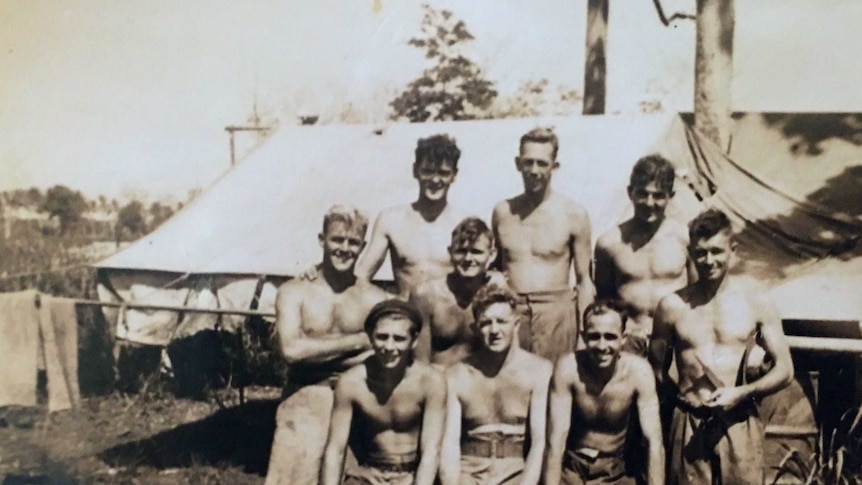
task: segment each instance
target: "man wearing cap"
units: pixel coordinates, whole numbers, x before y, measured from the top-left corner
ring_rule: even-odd
[[[473,353],[463,361],[448,368],[446,372],[448,387],[446,429],[441,457],[440,478],[443,485],[478,485],[535,484],[539,482],[545,441],[545,424],[548,387],[552,370],[551,363],[520,348],[515,341],[519,320],[516,295],[507,288],[490,283],[476,293],[472,306],[474,317],[473,330],[480,340]]]
[[[375,354],[342,375],[335,390],[335,399],[321,473],[321,485],[337,485],[343,483],[351,485],[432,485],[436,476],[445,417],[446,388],[443,376],[429,365],[412,359],[423,318],[412,304],[395,299],[382,302],[375,306],[367,316],[364,327]],[[356,466],[345,466],[345,455],[348,445],[357,459]]]
[[[295,278],[282,285],[278,291],[276,303],[276,330],[281,351],[289,365],[284,401],[278,408],[275,433],[266,481],[266,485],[316,485],[327,434],[333,398],[332,386],[341,372],[364,361],[371,353],[370,343],[363,329],[363,322],[368,312],[375,304],[388,298],[387,293],[354,275],[354,265],[365,244],[367,219],[355,209],[336,205],[325,215],[319,240],[323,250],[323,260],[316,268],[320,276],[312,281]]]
[[[519,331],[519,343],[523,348],[552,361],[573,349],[577,342],[579,312],[594,299],[594,287],[590,276],[591,252],[591,231],[589,218],[586,209],[551,189],[551,179],[559,164],[556,158],[559,144],[556,134],[549,129],[537,128],[523,135],[520,141],[519,155],[515,158],[516,166],[523,179],[524,193],[495,205],[492,218],[492,225],[499,247],[502,266],[513,289],[519,293],[522,321]],[[569,279],[573,269],[577,286],[573,289]]]
[[[445,276],[428,281],[418,286],[410,295],[410,301],[414,303],[424,318],[424,324],[417,348],[417,357],[445,367],[461,361],[471,352],[475,337],[471,324],[474,319],[471,304],[477,292],[491,278],[501,284],[505,279],[500,273],[487,271],[496,256],[496,249],[493,234],[484,221],[475,217],[468,217],[459,223],[452,232],[452,239],[448,249],[453,270]]]

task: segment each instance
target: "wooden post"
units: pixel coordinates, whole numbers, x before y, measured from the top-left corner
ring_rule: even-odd
[[[731,115],[731,94],[733,71],[734,0],[697,0],[694,108],[695,114],[695,128],[720,146],[722,150],[728,151],[730,147]]]
[[[609,0],[587,0],[586,51],[584,77],[584,83],[583,114],[604,114],[606,101],[606,54],[609,4]]]

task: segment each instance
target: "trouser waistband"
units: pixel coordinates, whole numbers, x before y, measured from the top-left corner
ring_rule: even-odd
[[[356,457],[359,464],[363,466],[377,469],[382,471],[397,472],[414,472],[418,466],[418,456],[416,452],[399,454],[393,453],[369,453],[361,457]]]
[[[524,437],[517,435],[502,435],[498,433],[490,433],[488,434],[477,434],[465,438],[461,444],[461,451],[462,455],[491,458],[518,457],[524,457]]]

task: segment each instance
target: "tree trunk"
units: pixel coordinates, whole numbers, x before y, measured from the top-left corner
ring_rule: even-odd
[[[604,114],[606,97],[606,51],[608,22],[609,0],[588,0],[587,5],[586,50],[584,78],[583,114]]]
[[[715,142],[724,150],[730,150],[731,117],[731,93],[733,69],[734,0],[697,0],[694,108],[695,114],[695,128]]]

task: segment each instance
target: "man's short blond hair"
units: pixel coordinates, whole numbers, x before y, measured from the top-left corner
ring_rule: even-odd
[[[322,231],[325,235],[329,227],[333,222],[342,222],[361,233],[364,238],[368,227],[368,218],[358,210],[352,207],[343,205],[333,205],[324,216]]]
[[[537,127],[524,134],[520,139],[519,150],[522,150],[524,145],[529,142],[536,143],[547,143],[551,144],[553,150],[552,154],[555,161],[558,152],[559,142],[557,135],[552,128],[544,127]]]

